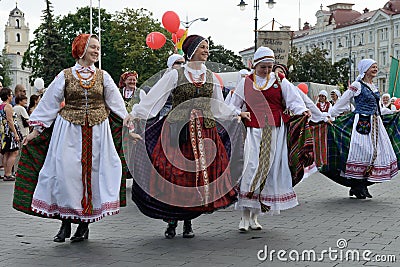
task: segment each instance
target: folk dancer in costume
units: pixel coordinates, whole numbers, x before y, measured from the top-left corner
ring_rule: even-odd
[[[239,231],[246,231],[250,228],[257,230],[263,229],[256,218],[262,212],[278,213],[283,210],[298,206],[297,196],[293,189],[291,172],[288,163],[287,130],[285,123],[289,117],[282,114],[285,109],[282,103],[283,99],[288,107],[295,114],[303,114],[309,116],[309,112],[302,100],[296,88],[286,79],[282,76],[281,84],[277,81],[275,73],[271,72],[275,61],[273,51],[267,47],[259,47],[255,53],[253,66],[254,72],[241,81],[234,93],[230,102],[241,116],[247,127],[247,135],[245,141],[245,150],[244,169],[240,184],[239,200],[236,204],[236,208],[242,211],[239,227]],[[240,112],[245,104],[246,112]]]
[[[143,91],[137,88],[138,74],[136,71],[128,71],[123,73],[120,77],[119,85],[120,91],[125,103],[125,105],[129,113],[131,110],[133,105],[139,103],[141,96],[143,97]]]
[[[95,222],[108,215],[119,213],[120,201],[119,193],[120,189],[122,168],[120,158],[114,146],[112,135],[108,118],[110,110],[123,119],[128,115],[122,98],[117,87],[108,73],[102,70],[95,68],[94,63],[98,60],[100,52],[100,44],[97,36],[89,34],[79,34],[72,43],[72,55],[76,60],[76,64],[72,67],[61,71],[50,85],[37,107],[30,116],[30,123],[34,128],[33,132],[28,135],[24,142],[28,147],[42,142],[43,136],[47,134],[49,127],[53,127],[46,157],[42,166],[35,166],[29,171],[23,170],[23,166],[33,160],[29,158],[21,159],[23,164],[18,172],[14,196],[14,208],[27,212],[20,202],[22,196],[18,188],[25,182],[35,179],[32,174],[32,170],[40,169],[36,186],[31,201],[31,209],[36,215],[48,217],[59,218],[62,222],[60,230],[54,238],[53,242],[63,242],[71,235],[71,221],[79,223],[76,232],[71,238],[71,242],[78,242],[88,238],[89,230],[89,223]],[[65,97],[65,105],[60,111],[60,104]]]
[[[331,135],[328,131],[328,159],[330,159],[327,166],[323,166],[321,172],[333,180],[343,185],[350,187],[350,196],[354,195],[360,199],[370,198],[372,197],[368,190],[368,186],[374,183],[378,183],[391,180],[398,172],[398,165],[396,155],[386,130],[382,121],[381,115],[394,113],[385,107],[381,108],[379,102],[379,92],[373,83],[378,71],[377,63],[371,59],[362,59],[358,65],[359,75],[349,88],[336,103],[330,111],[328,117],[335,117],[347,109],[351,99],[354,98],[355,106],[353,113],[341,119],[337,117],[333,127],[330,127]]]
[[[389,110],[396,111],[396,107],[395,105],[391,103],[390,95],[386,93],[382,95],[381,100],[381,107],[385,107],[389,109]]]
[[[318,97],[318,101],[316,105],[320,110],[322,112],[328,112],[331,107],[331,105],[329,101],[327,100],[328,94],[326,90],[321,90],[319,93]]]
[[[149,161],[152,166],[152,171],[141,171],[142,163],[133,166],[135,179],[132,189],[132,198],[141,211],[151,218],[162,219],[169,223],[165,233],[165,238],[172,239],[176,234],[176,229],[179,219],[184,221],[182,237],[187,238],[194,237],[191,220],[205,213],[210,213],[218,209],[225,208],[237,200],[237,193],[234,188],[237,177],[232,178],[231,169],[239,164],[229,164],[229,154],[222,141],[217,130],[217,121],[221,119],[229,121],[236,127],[240,127],[234,110],[223,104],[223,98],[220,86],[217,78],[204,64],[209,55],[209,44],[207,39],[198,35],[189,35],[183,43],[183,49],[187,63],[178,69],[172,69],[157,82],[139,104],[133,106],[131,115],[134,120],[157,116],[172,92],[172,109],[167,116],[147,129],[143,138],[145,142],[137,141],[136,150],[138,159],[144,162],[145,154],[149,156]],[[146,146],[141,154],[137,152],[142,145]],[[137,135],[139,130],[135,128],[136,140],[141,140]],[[158,140],[152,147],[152,140]],[[242,143],[242,139],[232,137]],[[232,150],[231,156],[237,154]]]

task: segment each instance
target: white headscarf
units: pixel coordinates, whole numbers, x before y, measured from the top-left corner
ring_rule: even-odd
[[[167,61],[167,64],[168,68],[172,68],[173,64],[178,60],[182,59],[184,62],[184,57],[182,55],[178,54],[173,54],[170,56],[169,57]]]
[[[365,75],[365,73],[372,65],[376,63],[377,62],[372,59],[362,59],[358,64],[358,68],[359,74],[356,79],[356,81],[360,81]]]
[[[324,95],[327,99],[328,95],[328,94],[326,90],[321,90],[318,95],[319,96],[320,95]]]
[[[267,47],[261,46],[256,51],[254,55],[253,63],[253,67],[254,69],[256,65],[261,62],[270,62],[274,63],[275,62],[274,51]]]
[[[341,96],[341,94],[339,90],[335,89],[331,91],[334,92],[337,96],[339,99]]]

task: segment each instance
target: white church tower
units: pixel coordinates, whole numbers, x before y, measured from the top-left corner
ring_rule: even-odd
[[[29,77],[31,74],[31,70],[26,68],[23,70],[21,66],[22,60],[24,54],[27,50],[29,46],[29,24],[25,22],[24,13],[17,6],[10,12],[7,24],[5,26],[5,45],[3,55],[4,56],[11,61],[10,70],[10,77],[12,81],[11,88],[13,91],[17,84],[22,84],[26,88],[28,97],[31,94],[31,87],[29,81]]]

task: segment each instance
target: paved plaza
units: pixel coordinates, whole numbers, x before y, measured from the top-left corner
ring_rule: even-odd
[[[162,221],[150,219],[141,214],[132,201],[115,216],[111,216],[91,225],[89,240],[81,243],[53,243],[52,238],[59,229],[59,221],[34,217],[16,211],[11,207],[14,182],[0,181],[0,249],[0,266],[182,266],[187,267],[210,266],[216,267],[253,266],[399,266],[400,258],[400,177],[396,177],[393,181],[370,187],[373,199],[359,200],[348,197],[348,189],[335,184],[320,174],[315,174],[295,187],[301,205],[275,216],[263,216],[259,220],[264,227],[262,231],[250,231],[246,233],[239,233],[237,229],[240,215],[232,207],[209,215],[203,215],[194,221],[195,239],[182,239],[182,222],[178,227],[177,236],[171,240],[165,239],[163,234],[166,225]]]

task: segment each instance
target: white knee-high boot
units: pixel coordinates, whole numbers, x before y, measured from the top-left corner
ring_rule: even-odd
[[[239,224],[239,230],[242,231],[248,231],[249,227],[250,217],[250,210],[245,208],[244,208],[242,212],[242,215],[241,220]]]
[[[250,220],[250,228],[253,230],[261,230],[262,228],[262,227],[258,222],[257,217],[258,219],[258,214],[256,213],[251,213]]]

